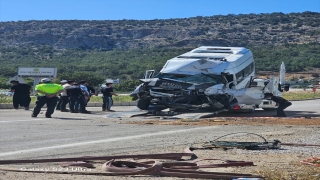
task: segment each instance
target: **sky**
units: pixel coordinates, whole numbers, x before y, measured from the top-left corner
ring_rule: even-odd
[[[287,14],[292,12],[296,13],[308,11],[315,12],[320,12],[320,0],[0,0],[0,22],[13,21],[44,20],[121,20],[125,19],[130,20],[145,20],[160,19],[183,18],[187,18],[199,16],[208,16],[234,14],[246,14],[255,13],[253,14],[280,12]]]

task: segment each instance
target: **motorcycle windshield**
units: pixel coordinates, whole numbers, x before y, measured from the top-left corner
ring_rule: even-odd
[[[222,84],[224,83],[223,79],[221,75],[209,74],[197,74],[193,75],[175,74],[170,74],[162,73],[157,75],[156,74],[155,78],[164,79],[169,79],[182,82],[185,82],[197,84],[202,84],[209,83],[214,85],[215,84]]]

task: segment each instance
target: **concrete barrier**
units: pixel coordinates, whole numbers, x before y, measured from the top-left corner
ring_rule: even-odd
[[[13,105],[11,104],[0,104],[0,108],[2,109],[6,109],[13,108]]]

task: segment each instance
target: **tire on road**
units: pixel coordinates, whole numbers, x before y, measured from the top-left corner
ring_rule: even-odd
[[[150,104],[150,100],[148,99],[139,99],[137,102],[137,107],[142,110],[147,110],[148,109]]]

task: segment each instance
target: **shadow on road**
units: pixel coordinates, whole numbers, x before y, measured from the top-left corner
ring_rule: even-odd
[[[52,117],[55,119],[68,120],[87,120],[89,119],[81,118],[71,118],[57,117]]]

